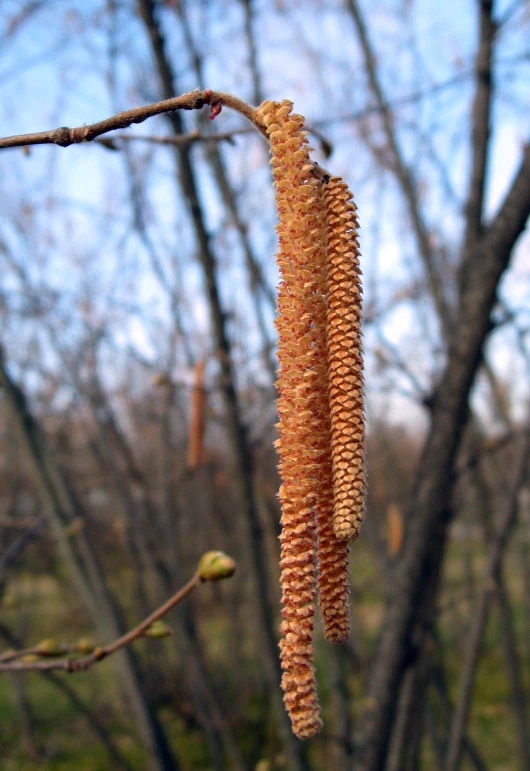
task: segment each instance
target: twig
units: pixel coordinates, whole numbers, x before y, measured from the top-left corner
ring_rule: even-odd
[[[40,529],[44,524],[46,520],[45,515],[40,515],[26,531],[8,547],[0,559],[0,585],[2,584],[4,573],[7,567],[17,559],[27,545],[38,533]]]
[[[120,752],[107,728],[98,716],[95,710],[94,711],[81,699],[73,688],[67,683],[65,679],[50,672],[42,672],[41,676],[64,694],[69,699],[71,703],[87,721],[101,741],[105,747],[113,763],[112,768],[119,768],[127,771],[131,771],[131,767],[128,760]],[[5,639],[6,643],[13,646],[20,645],[19,641],[9,628],[0,623],[0,635]],[[23,675],[12,675],[20,679]]]
[[[250,126],[246,126],[218,133],[205,134],[195,129],[186,134],[176,135],[140,135],[120,133],[111,138],[98,138],[93,141],[111,150],[118,150],[115,140],[131,142],[143,141],[149,143],[165,145],[178,146],[193,144],[199,142],[224,142],[232,143],[235,137],[254,133],[254,128]],[[328,137],[313,124],[306,124],[304,129],[318,140],[322,152],[327,159],[333,151],[333,146]]]
[[[33,145],[54,144],[63,147],[95,141],[112,150],[118,149],[112,140],[97,138],[109,132],[130,127],[157,115],[175,112],[179,110],[188,110],[201,109],[206,105],[210,106],[210,119],[214,119],[221,111],[222,107],[226,106],[238,112],[248,119],[263,136],[268,139],[265,128],[256,117],[256,109],[242,100],[224,92],[197,89],[181,96],[130,109],[93,124],[74,128],[62,127],[46,131],[0,138],[0,150]],[[230,141],[233,135],[247,133],[245,128],[210,136],[192,132],[172,137],[138,136],[121,135],[116,138],[122,140],[141,140],[163,144],[184,145],[197,141]],[[327,158],[332,153],[332,145],[317,128],[309,129],[319,139],[324,154]],[[326,181],[330,174],[315,162],[311,174],[316,178]]]
[[[0,671],[42,671],[61,670],[69,672],[85,671],[95,664],[143,636],[144,632],[156,621],[160,619],[187,596],[203,579],[198,571],[187,584],[186,584],[169,599],[134,628],[111,643],[102,647],[96,647],[92,654],[79,658],[68,658],[33,661],[23,661],[19,660],[20,655],[39,654],[39,646],[21,651],[6,653],[0,660]]]
[[[493,94],[493,70],[492,65],[496,27],[493,17],[493,0],[483,0],[479,4],[479,43],[476,58],[476,81],[471,120],[472,139],[471,146],[471,170],[465,210],[466,222],[463,250],[459,278],[460,282],[467,280],[469,260],[473,258],[473,247],[484,231],[483,215],[487,168],[490,145],[490,132],[491,109]]]
[[[186,134],[176,135],[139,135],[123,133],[116,134],[112,139],[108,138],[101,138],[94,140],[98,143],[112,150],[118,150],[119,148],[114,141],[143,141],[149,143],[176,146],[196,143],[197,142],[223,142],[221,141],[233,142],[234,137],[251,133],[255,130],[249,126],[245,126],[240,128],[220,133],[210,134],[202,134],[197,129],[193,130]]]
[[[0,138],[0,149],[41,144],[55,144],[65,148],[73,144],[93,141],[98,137],[111,131],[127,128],[134,124],[141,123],[153,116],[182,110],[200,109],[206,105],[210,105],[211,111],[210,118],[215,117],[225,105],[245,116],[266,137],[265,127],[256,119],[256,109],[238,98],[223,92],[197,89],[184,95],[127,110],[103,120],[89,125],[74,128],[62,127],[46,131]]]
[[[481,460],[486,457],[499,452],[514,442],[530,433],[530,429],[521,429],[509,432],[498,438],[493,440],[489,440],[487,444],[481,447],[475,448],[471,454],[457,468],[455,473],[459,478],[469,471],[474,469]]]
[[[43,652],[42,642],[37,645],[21,649],[12,649],[5,651],[0,656],[0,663],[2,664],[20,659],[26,656],[36,656],[51,655],[48,653]],[[79,644],[74,644],[70,645],[64,644],[56,644],[61,654],[66,654],[80,652]]]
[[[141,123],[151,117],[180,110],[202,109],[205,105],[210,105],[210,119],[214,119],[220,112],[223,106],[233,109],[248,119],[262,135],[268,138],[265,128],[256,116],[256,109],[242,100],[224,92],[197,89],[186,94],[147,105],[126,110],[97,123],[74,128],[62,127],[46,131],[0,138],[0,150],[10,148],[44,144],[54,144],[64,148],[74,144],[90,142],[109,132],[130,127],[133,123]],[[155,141],[169,144],[184,145],[196,140],[191,134],[167,138],[140,137],[148,141]],[[327,182],[330,174],[315,162],[311,174],[316,178]],[[318,130],[312,132],[320,139],[326,157],[331,153],[332,147]],[[98,140],[109,149],[116,149],[112,140]],[[196,138],[208,139],[200,135]]]

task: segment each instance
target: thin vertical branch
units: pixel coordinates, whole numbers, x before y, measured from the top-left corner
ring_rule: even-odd
[[[442,767],[443,763],[443,754],[446,747],[448,726],[453,712],[452,706],[449,695],[446,672],[441,657],[441,652],[439,649],[439,641],[436,640],[438,650],[436,655],[431,656],[429,678],[439,698],[440,705],[442,712],[442,728],[441,745],[438,749],[443,750],[441,754],[439,766]],[[469,760],[477,771],[489,771],[485,760],[476,746],[466,734],[463,738],[463,748],[467,755]]]
[[[271,310],[275,309],[275,295],[268,283],[251,244],[248,229],[240,214],[236,193],[230,181],[221,149],[216,142],[205,142],[205,151],[222,198],[231,216],[239,237],[243,251],[248,272],[250,289],[256,298],[256,315],[263,342],[264,360],[272,380],[274,380],[276,367],[262,306],[263,301]],[[192,58],[195,73],[199,83],[204,87],[203,66],[203,60],[194,41],[184,4],[180,3],[176,8],[183,30],[185,39]],[[254,95],[254,103],[258,104],[261,100]]]
[[[449,304],[443,292],[443,286],[426,224],[419,205],[417,185],[413,172],[406,163],[398,143],[392,112],[382,88],[377,69],[376,58],[361,9],[357,0],[347,0],[347,5],[355,25],[360,43],[369,84],[382,119],[383,127],[390,152],[392,168],[406,200],[412,225],[415,232],[421,258],[428,278],[430,290],[437,313],[447,338],[450,329],[451,315]]]
[[[476,609],[472,616],[472,621],[459,688],[459,694],[454,716],[450,728],[444,771],[457,771],[462,750],[462,739],[467,719],[483,633],[485,628],[495,575],[499,569],[503,553],[516,522],[519,492],[528,474],[528,464],[530,456],[530,440],[525,439],[525,443],[515,470],[509,491],[506,497],[504,511],[498,533],[492,545]]]
[[[492,68],[493,48],[496,26],[493,18],[494,0],[479,0],[479,39],[476,58],[476,85],[471,118],[471,168],[465,213],[465,230],[461,266],[460,265],[461,277],[465,275],[468,259],[473,246],[483,233],[483,215],[490,133],[490,121],[493,86],[493,72]]]
[[[256,42],[255,27],[255,17],[256,11],[254,5],[254,0],[241,0],[244,12],[244,31],[249,53],[249,61],[253,87],[252,92],[252,100],[254,104],[260,104],[263,100],[264,96],[262,87],[260,70],[258,62],[258,54]]]
[[[199,360],[194,367],[194,382],[192,388],[190,400],[188,451],[187,468],[194,471],[205,459],[204,439],[205,425],[205,414],[206,396],[204,384],[204,374],[205,360]]]

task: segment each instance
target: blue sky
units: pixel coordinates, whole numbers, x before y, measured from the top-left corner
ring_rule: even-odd
[[[36,283],[57,290],[66,320],[63,333],[72,346],[86,325],[79,310],[81,296],[89,296],[97,318],[111,312],[114,347],[132,346],[158,366],[168,352],[157,350],[155,341],[168,323],[168,302],[154,273],[145,245],[131,230],[130,184],[123,155],[95,147],[33,148],[29,157],[16,150],[0,155],[4,220],[0,231],[29,268]],[[376,117],[361,122],[347,119],[371,104],[352,23],[342,2],[263,2],[257,2],[256,26],[263,92],[270,98],[292,98],[298,111],[319,125],[335,146],[327,166],[350,183],[361,212],[363,265],[366,278],[366,300],[384,305],[395,293],[423,277],[405,209],[392,175],[379,173],[365,145],[363,130],[375,142],[382,140]],[[401,148],[418,179],[425,218],[435,238],[456,254],[461,236],[461,209],[467,179],[469,115],[476,30],[474,2],[395,2],[363,3],[385,91],[391,102],[451,81],[450,85],[396,110]],[[0,86],[3,135],[95,121],[123,108],[159,98],[143,28],[124,9],[112,25],[104,14],[104,2],[49,2],[46,8],[1,47]],[[137,143],[130,146],[131,160],[142,172],[143,210],[150,238],[176,288],[181,287],[184,326],[199,348],[210,346],[209,324],[188,216],[174,184],[175,160],[170,150]],[[501,30],[497,54],[499,63],[487,211],[493,213],[509,185],[525,137],[530,135],[530,77],[529,12],[522,7]],[[377,335],[366,329],[369,370],[373,368],[373,406],[378,411],[390,400],[396,416],[406,411],[408,420],[421,420],[422,411],[400,393],[411,386],[394,370],[387,388],[370,357],[383,338],[399,349],[419,382],[428,389],[439,360],[433,353],[438,329],[428,302],[414,304],[404,301],[387,315]],[[226,215],[210,172],[202,165],[203,149],[198,146],[193,152],[201,170],[200,189],[221,267],[224,305],[235,317],[231,327],[241,371],[260,377],[256,356],[261,345],[237,238]],[[204,57],[205,80],[209,86],[250,98],[251,90],[247,48],[242,37],[241,3],[189,3],[193,36]],[[245,212],[251,240],[271,284],[275,284],[273,192],[268,179],[266,148],[259,137],[244,137],[222,151]],[[182,93],[198,85],[176,15],[169,9],[164,14],[165,29]],[[521,240],[512,271],[503,284],[503,294],[512,306],[522,309],[529,301],[529,245]],[[508,332],[497,334],[490,352],[503,377],[511,379],[520,402],[524,396],[523,371]],[[19,218],[25,206],[33,237],[14,235],[10,218]],[[162,118],[130,129],[137,134],[167,132]],[[212,129],[221,131],[241,123],[241,118],[222,112]],[[3,3],[0,15],[11,18],[21,3]],[[27,340],[40,333],[31,324],[21,325]],[[513,3],[498,3],[497,18],[502,18]],[[185,355],[181,355],[181,376],[186,377]],[[6,275],[10,293],[17,280]],[[272,314],[264,309],[273,336]],[[114,45],[119,54],[113,63],[110,54]],[[196,116],[185,116],[191,128]],[[317,160],[324,161],[315,142]]]

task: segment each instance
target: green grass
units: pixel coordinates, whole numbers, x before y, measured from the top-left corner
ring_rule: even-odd
[[[36,744],[40,752],[39,757],[31,757],[25,744],[20,714],[11,677],[4,673],[0,678],[0,752],[2,771],[64,771],[72,769],[104,771],[113,767],[106,749],[65,695],[35,672],[23,677],[33,717]],[[510,706],[510,693],[503,653],[498,609],[493,599],[475,684],[469,733],[494,771],[518,768],[516,726]],[[25,628],[25,638],[33,643],[50,635],[69,642],[91,632],[84,613],[76,604],[68,587],[48,577],[38,578],[23,576],[9,585],[8,601],[2,609],[3,622],[12,629]],[[145,758],[126,705],[122,702],[112,664],[109,660],[87,672],[73,676],[62,675],[83,701],[102,720],[117,746],[135,769],[145,769]],[[474,599],[469,595],[463,543],[451,543],[444,581],[439,627],[452,700],[456,697]],[[356,717],[362,707],[362,678],[366,677],[369,660],[374,648],[383,611],[382,587],[367,543],[355,546],[351,569],[355,605],[354,623],[365,671],[357,673],[350,669],[348,675],[352,693],[351,714]],[[244,720],[232,726],[238,745],[246,757],[255,757],[255,763],[277,757],[276,768],[286,767],[274,739],[270,744],[271,710],[262,695],[250,692],[244,693]],[[207,638],[205,645],[217,685],[224,683],[226,700],[230,705],[241,696],[230,646],[230,629],[223,602],[216,602],[200,630]],[[208,752],[201,729],[183,720],[170,705],[160,707],[159,714],[184,769],[204,771],[209,768]],[[333,695],[330,649],[318,630],[316,642],[316,654],[321,700],[326,718]],[[525,632],[522,586],[515,559],[506,561],[513,613],[520,646]],[[261,670],[260,662],[252,654],[247,637],[242,646],[249,683],[253,683]],[[471,563],[476,586],[479,587],[486,563],[478,543]],[[310,751],[317,768],[326,766],[324,740],[311,742]],[[433,767],[432,750],[426,742],[424,755],[426,768]],[[527,688],[530,682],[530,662],[526,662],[524,675]],[[334,733],[327,719],[325,730]],[[141,653],[146,643],[136,646]]]

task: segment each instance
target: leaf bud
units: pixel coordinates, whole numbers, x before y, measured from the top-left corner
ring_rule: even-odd
[[[228,578],[234,575],[236,568],[236,563],[231,557],[220,551],[209,551],[203,555],[199,562],[198,571],[200,578],[204,581],[216,581]]]
[[[170,636],[172,632],[169,626],[162,620],[160,619],[155,621],[144,631],[143,635],[150,638],[157,639],[161,639]]]

